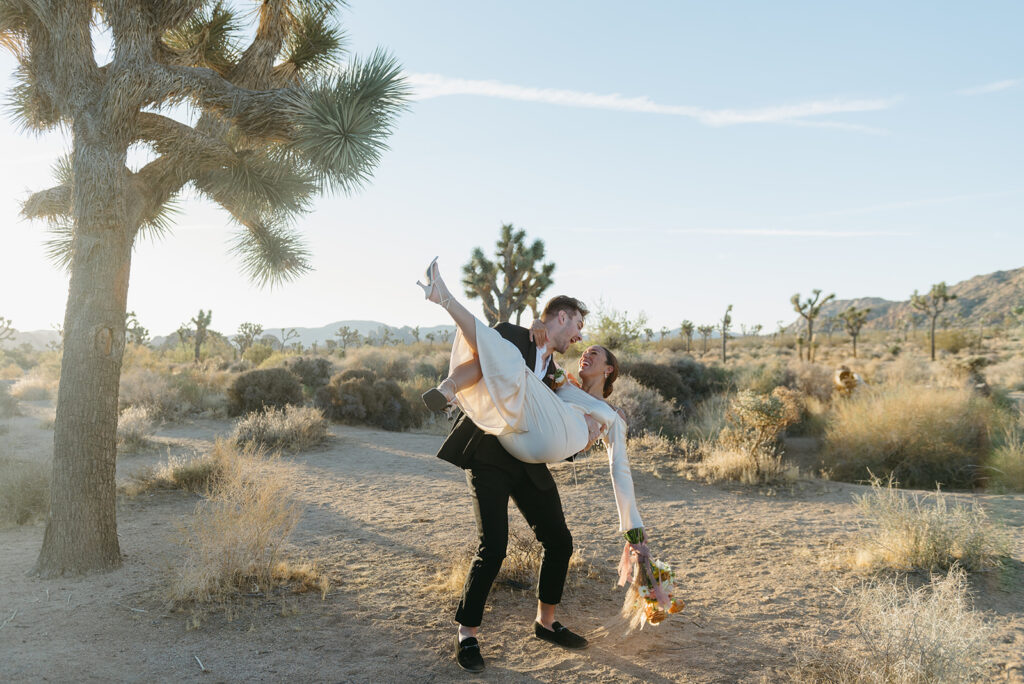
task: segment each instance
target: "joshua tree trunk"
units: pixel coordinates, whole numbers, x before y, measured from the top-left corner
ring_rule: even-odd
[[[115,482],[117,412],[120,371],[125,344],[125,318],[133,233],[130,229],[124,147],[88,139],[89,121],[75,125],[74,164],[75,172],[74,199],[78,220],[64,327],[64,340],[55,429],[50,511],[35,572],[42,576],[56,576],[69,571],[79,572],[117,567],[121,561],[116,529]]]
[[[932,361],[935,361],[936,356],[935,351],[935,338],[937,321],[938,315],[934,315],[931,317],[930,334],[930,356]]]
[[[857,337],[855,334],[854,336],[852,336],[853,356],[856,360],[857,356]]]
[[[807,329],[808,333],[807,338],[807,361],[813,363],[814,361],[814,346],[813,319],[808,319],[807,324]]]

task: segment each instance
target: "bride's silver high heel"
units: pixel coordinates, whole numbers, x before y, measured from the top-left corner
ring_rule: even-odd
[[[437,265],[437,258],[436,256],[428,266],[425,276],[427,280],[427,284],[423,284],[417,280],[416,284],[422,288],[425,295],[425,299],[429,300],[436,288],[440,297],[438,302],[443,308],[447,310],[452,300],[446,286],[442,282],[443,292],[434,279],[441,279]]]

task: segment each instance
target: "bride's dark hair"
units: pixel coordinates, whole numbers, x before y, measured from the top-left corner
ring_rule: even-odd
[[[619,374],[619,364],[617,359],[611,351],[605,347],[597,345],[604,353],[606,358],[605,361],[607,365],[611,367],[611,372],[606,375],[604,383],[603,392],[604,398],[608,398],[611,394],[613,389],[613,385]]]

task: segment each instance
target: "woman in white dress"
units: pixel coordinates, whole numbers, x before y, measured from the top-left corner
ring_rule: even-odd
[[[514,345],[474,316],[450,294],[439,273],[435,259],[427,269],[427,285],[420,283],[428,300],[440,304],[452,317],[457,327],[448,376],[438,387],[424,395],[424,401],[433,408],[442,408],[447,402],[456,402],[478,428],[497,437],[506,451],[519,460],[530,463],[552,463],[564,460],[589,447],[589,420],[599,424],[607,450],[619,520],[619,531],[623,533],[643,527],[636,503],[626,451],[626,425],[622,414],[606,402],[618,372],[616,359],[607,349],[594,345],[585,350],[579,365],[580,388],[565,381],[554,393],[527,367],[520,352]]]

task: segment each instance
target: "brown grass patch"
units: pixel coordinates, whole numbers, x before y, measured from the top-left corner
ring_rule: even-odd
[[[118,453],[127,453],[139,450],[149,445],[155,426],[152,412],[147,406],[135,406],[124,409],[119,415],[117,429]]]
[[[197,504],[193,518],[182,531],[181,543],[186,553],[171,582],[170,597],[175,603],[222,601],[239,595],[266,594],[283,584],[296,584],[304,591],[316,586],[326,596],[328,581],[313,563],[290,563],[283,550],[301,515],[299,506],[290,495],[295,468],[259,450],[240,451],[225,441],[220,441],[217,446],[224,454],[220,459],[221,471],[212,481],[204,499]]]
[[[291,451],[298,451],[315,446],[326,440],[328,432],[328,423],[321,410],[316,408],[288,405],[280,409],[270,408],[262,412],[253,412],[238,420],[231,439],[240,446],[250,443],[272,449],[283,449]]]
[[[960,682],[983,681],[987,673],[985,655],[990,646],[992,629],[970,606],[965,574],[962,569],[953,568],[944,576],[933,577],[929,584],[913,591],[895,578],[867,584],[856,590],[848,600],[847,606],[860,639],[859,649],[837,644],[798,658],[798,665],[790,674],[793,681],[808,682],[917,684],[924,682]]]
[[[973,501],[968,505],[961,502],[949,503],[943,493],[923,494],[898,490],[891,479],[885,482],[875,478],[872,482],[872,491],[854,499],[869,526],[857,543],[851,562],[855,567],[867,569],[883,568],[910,571],[927,571],[944,570],[957,565],[967,570],[985,570],[999,565],[1009,553],[1009,540],[1005,529],[989,520],[984,510]]]
[[[20,525],[32,523],[45,517],[49,507],[49,491],[51,468],[47,465],[19,460],[0,455],[0,525]]]

